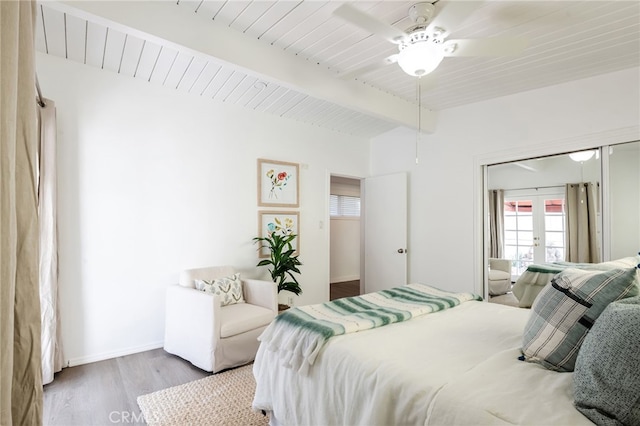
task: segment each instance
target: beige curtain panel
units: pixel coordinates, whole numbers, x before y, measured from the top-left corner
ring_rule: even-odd
[[[600,262],[599,248],[597,234],[597,202],[596,193],[593,183],[584,183],[568,184],[566,186],[565,200],[566,206],[566,237],[565,260],[570,262],[589,263],[596,263]]]
[[[41,325],[38,280],[38,227],[36,173],[37,165],[37,133],[35,81],[34,27],[36,12],[36,3],[27,1],[0,1],[0,425],[37,425],[42,423]]]
[[[489,256],[492,258],[503,258],[504,234],[504,191],[499,189],[500,190],[489,190],[489,223],[490,245],[490,251]]]

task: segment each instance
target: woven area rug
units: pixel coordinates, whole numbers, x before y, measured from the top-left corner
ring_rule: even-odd
[[[256,386],[252,371],[252,364],[244,366],[181,385],[137,397],[137,402],[148,425],[243,425],[268,425],[268,417],[252,410],[251,406]]]

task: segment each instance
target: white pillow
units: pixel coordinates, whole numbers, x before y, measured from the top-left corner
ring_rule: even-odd
[[[225,306],[245,302],[243,295],[240,273],[233,274],[235,275],[212,280],[202,280],[198,279],[194,280],[196,289],[218,295],[221,300],[221,306]]]

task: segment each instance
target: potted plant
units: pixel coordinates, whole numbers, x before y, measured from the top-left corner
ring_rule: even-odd
[[[269,249],[270,257],[260,261],[256,266],[269,266],[269,272],[273,281],[277,284],[278,293],[284,290],[298,295],[303,291],[293,273],[301,274],[298,266],[302,265],[292,245],[292,241],[296,238],[296,234],[281,235],[271,232],[265,237],[254,237],[254,243],[260,243],[259,251],[263,248]],[[289,308],[289,305],[279,304],[279,311]]]

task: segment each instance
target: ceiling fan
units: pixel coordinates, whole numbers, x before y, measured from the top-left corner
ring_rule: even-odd
[[[517,38],[453,39],[448,39],[451,32],[479,7],[482,1],[459,1],[439,2],[417,2],[408,9],[408,17],[415,23],[404,31],[386,23],[348,3],[344,3],[334,11],[335,15],[353,24],[398,46],[398,53],[385,58],[381,61],[342,75],[342,78],[348,78],[364,74],[386,65],[396,63],[409,75],[420,77],[433,72],[445,57],[494,56],[504,56],[520,54],[526,46],[526,40]]]

